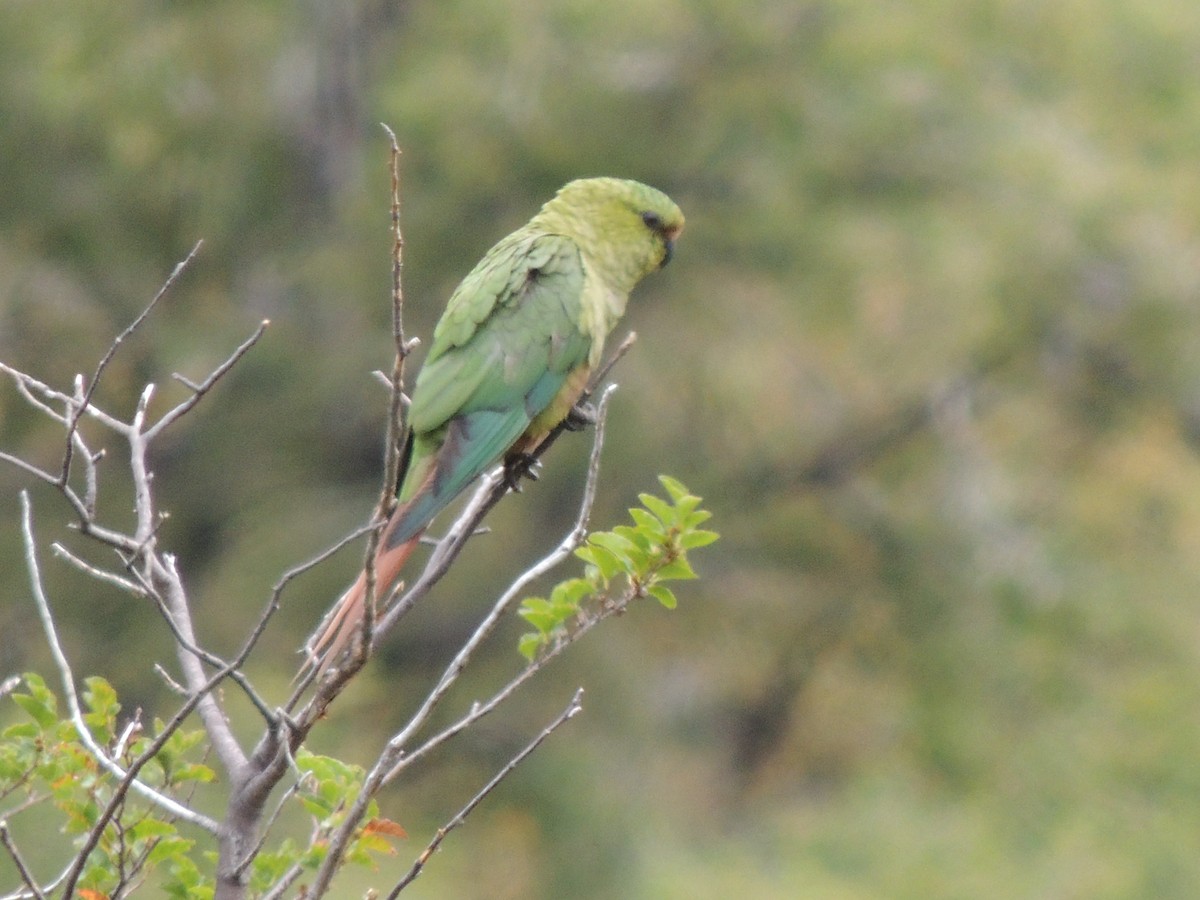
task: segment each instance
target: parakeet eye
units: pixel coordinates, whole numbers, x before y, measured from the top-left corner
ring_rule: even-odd
[[[661,216],[654,212],[650,211],[646,211],[641,214],[642,221],[651,231],[660,232],[663,228],[663,222]]]

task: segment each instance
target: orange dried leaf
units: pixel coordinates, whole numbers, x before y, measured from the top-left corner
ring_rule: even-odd
[[[391,820],[384,818],[373,818],[364,825],[363,830],[364,834],[374,834],[385,835],[398,838],[407,838],[408,834],[402,826]]]

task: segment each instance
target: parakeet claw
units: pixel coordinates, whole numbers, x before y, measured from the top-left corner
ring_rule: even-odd
[[[507,486],[515,493],[521,493],[521,478],[527,478],[532,481],[537,481],[539,476],[538,470],[541,464],[537,458],[524,452],[511,454],[504,460],[504,475]]]
[[[571,408],[563,422],[563,427],[569,431],[581,431],[596,424],[597,413],[594,404],[587,401],[581,401]]]

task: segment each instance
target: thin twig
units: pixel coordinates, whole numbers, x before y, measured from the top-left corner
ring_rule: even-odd
[[[381,123],[390,143],[389,166],[391,189],[391,218],[393,237],[392,268],[392,325],[395,354],[389,385],[390,399],[385,440],[383,477],[370,535],[364,553],[363,569],[365,584],[362,619],[358,626],[358,639],[346,663],[320,688],[309,709],[323,709],[365,663],[370,654],[376,624],[377,584],[375,561],[382,529],[394,507],[404,442],[407,402],[404,392],[405,362],[410,352],[418,343],[417,339],[408,340],[404,333],[402,276],[404,243],[401,222],[399,160],[401,152],[394,133],[386,124]],[[309,649],[309,657],[297,679],[297,687],[286,708],[291,709],[322,670]],[[337,612],[335,606],[326,617],[326,621]],[[324,629],[324,622],[315,633],[320,634]]]
[[[42,891],[48,895],[52,894],[65,879],[68,873],[69,869],[65,869],[54,878],[41,887]],[[0,900],[32,900],[36,895],[31,892],[24,889],[20,889],[0,896]]]
[[[45,900],[45,895],[38,886],[32,874],[26,865],[17,847],[11,838],[6,821],[0,821],[0,841],[12,859],[22,879],[37,900]]]
[[[388,785],[412,765],[438,747],[494,711],[568,648],[579,640],[600,622],[625,610],[630,602],[639,595],[634,587],[628,586],[619,597],[609,600],[599,613],[584,618],[567,634],[563,636],[522,670],[486,701],[473,703],[467,713],[408,753],[396,754],[394,764],[383,778],[382,785]]]
[[[147,597],[147,591],[143,586],[113,572],[100,568],[89,563],[77,556],[60,543],[56,542],[51,545],[52,551],[61,558],[94,579],[107,583],[135,597]]]
[[[27,492],[20,493],[22,509],[22,528],[25,545],[26,562],[35,602],[55,665],[59,673],[71,720],[82,742],[102,766],[117,778],[125,779],[129,773],[105,753],[92,736],[83,717],[75,687],[70,665],[61,646],[42,585],[33,532],[31,508]],[[218,824],[213,820],[184,806],[140,781],[132,780],[131,788],[169,813],[214,834],[219,830]]]
[[[389,894],[387,900],[395,900],[402,890],[415,880],[448,834],[465,823],[466,819],[474,810],[509,774],[538,748],[552,733],[582,710],[581,702],[584,691],[579,687],[567,707],[551,722],[520,752],[514,757],[449,821],[438,829],[434,837],[417,859],[405,877],[400,880]]]
[[[91,405],[91,400],[103,373],[114,357],[123,342],[137,330],[195,257],[203,244],[202,240],[197,242],[187,256],[179,262],[147,306],[124,331],[117,335],[100,361],[78,405],[72,404],[72,410],[67,425],[67,442],[58,482],[64,485],[68,482],[73,453],[73,436],[80,417]]]
[[[304,874],[306,866],[302,863],[298,862],[289,867],[270,889],[262,895],[261,900],[280,900],[292,884]]]
[[[191,410],[211,389],[261,338],[270,324],[269,320],[264,319],[246,340],[200,384],[195,384],[175,373],[175,379],[189,388],[192,392],[191,396],[167,412],[150,428],[146,432],[146,440],[152,440],[164,429]]]
[[[0,461],[11,464],[42,481],[52,485],[57,485],[57,476],[53,475],[21,458],[0,450]]]
[[[405,429],[404,374],[405,361],[416,343],[406,340],[403,320],[404,300],[402,283],[404,238],[401,225],[400,180],[399,164],[401,152],[394,132],[385,124],[381,124],[390,141],[389,167],[391,179],[391,217],[393,237],[392,280],[392,321],[393,339],[396,352],[390,381],[391,393],[391,405],[389,409],[383,490],[379,510],[381,515],[387,515],[394,500],[394,494],[399,476],[401,446]]]
[[[20,676],[16,675],[12,675],[0,682],[0,699],[4,698],[19,686],[21,682]]]
[[[289,786],[279,798],[275,808],[260,829],[260,836],[255,845],[249,850],[241,861],[235,867],[235,874],[240,877],[249,867],[261,851],[269,836],[271,829],[279,817],[285,805],[299,791],[300,783],[298,782]]]
[[[395,505],[395,494],[399,478],[405,428],[404,379],[405,363],[411,347],[405,338],[403,315],[404,300],[402,282],[404,244],[401,221],[399,160],[401,153],[395,134],[386,124],[381,123],[390,141],[389,166],[391,185],[391,218],[393,237],[392,270],[392,331],[396,351],[390,380],[391,392],[385,440],[384,469],[380,497],[374,518],[386,521]],[[362,664],[370,653],[374,628],[378,586],[376,580],[375,559],[381,534],[377,529],[369,538],[364,566],[366,577],[366,595],[364,599],[360,650]]]

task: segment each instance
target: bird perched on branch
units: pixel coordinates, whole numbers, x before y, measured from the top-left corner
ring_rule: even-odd
[[[413,389],[407,422],[409,428],[397,504],[382,533],[374,563],[378,596],[386,596],[431,520],[484,471],[502,459],[515,467],[572,411],[601,357],[606,337],[625,310],[628,294],[643,277],[666,264],[685,221],[679,207],[662,192],[635,181],[610,178],[586,178],[567,183],[526,225],[498,242],[457,287],[434,331],[432,345]],[[338,602],[305,649],[322,669],[338,657],[362,623],[366,596],[365,570]]]

